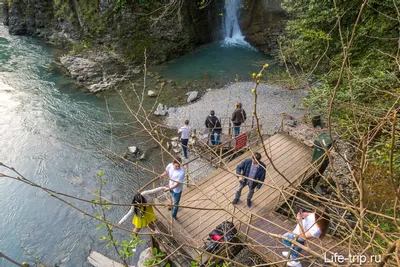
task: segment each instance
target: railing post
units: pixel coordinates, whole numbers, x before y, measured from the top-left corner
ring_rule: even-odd
[[[244,239],[245,243],[247,240],[248,234],[250,227],[249,225],[251,225],[252,219],[253,214],[250,214],[249,223],[248,222],[249,226],[248,224],[245,235],[245,241]]]
[[[222,150],[223,146],[221,144],[220,148],[219,159],[220,160],[219,165],[223,164],[222,163],[222,156],[223,148]]]
[[[281,113],[281,117],[280,132],[284,131],[283,130],[283,124],[285,113],[283,112]]]
[[[236,205],[233,205],[233,213],[231,221],[233,223],[235,213],[236,209]]]
[[[190,186],[189,181],[189,175],[186,175],[187,179],[187,188],[191,187]],[[189,166],[190,162],[188,162],[186,166],[187,169],[187,173],[190,173],[189,168]]]

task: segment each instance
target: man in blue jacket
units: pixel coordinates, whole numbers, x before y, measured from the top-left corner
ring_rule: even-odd
[[[243,161],[237,166],[236,171],[237,174],[262,182],[264,182],[265,178],[266,170],[265,172],[266,165],[261,161],[261,153],[256,152],[250,160],[250,158]],[[248,185],[249,187],[249,191],[247,197],[247,206],[251,208],[251,200],[256,188],[259,189],[261,188],[262,184],[255,181],[244,178],[240,178],[239,181],[240,184],[236,192],[234,200],[233,199],[232,204],[237,204],[240,198],[243,188]]]

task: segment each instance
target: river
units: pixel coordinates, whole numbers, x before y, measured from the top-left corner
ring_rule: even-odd
[[[145,135],[127,110],[119,95],[113,92],[92,95],[77,87],[73,80],[61,73],[54,60],[63,52],[34,38],[25,36],[10,36],[6,27],[0,23],[0,162],[13,167],[28,179],[51,189],[90,200],[96,198],[90,193],[99,188],[98,172],[104,171],[103,179],[107,182],[103,189],[103,196],[109,200],[121,203],[129,203],[135,190],[155,176],[133,166],[125,166],[110,160],[109,156],[115,153],[120,155],[130,146],[151,147],[149,137]],[[104,228],[97,231],[96,227],[99,223],[50,196],[41,190],[8,178],[0,177],[0,251],[19,262],[38,263],[48,266],[90,266],[86,260],[92,249],[114,259],[118,257],[113,249],[105,247],[106,241],[99,241],[100,237],[106,233]],[[200,47],[194,52],[155,68],[166,79],[172,79],[181,84],[197,81],[197,85],[185,86],[183,91],[194,89],[201,84],[218,87],[228,82],[251,79],[251,72],[259,72],[260,66],[272,59],[250,47],[226,46],[218,42]],[[157,151],[153,151],[148,160],[141,162],[143,166],[161,173],[166,163]],[[160,101],[172,106],[177,95],[184,96],[185,92],[178,92],[171,88]],[[93,205],[74,200],[68,200],[90,214],[99,213],[99,209]],[[107,215],[111,221],[115,221],[124,214],[125,208],[111,208]],[[123,95],[135,105],[133,90],[123,90]],[[146,245],[141,243],[131,263],[136,264],[139,254]],[[127,232],[115,231],[117,239],[128,238]],[[14,266],[0,258],[0,266]],[[151,107],[152,103],[145,101],[145,107]],[[131,224],[127,222],[124,226],[131,228]]]
[[[91,95],[76,87],[73,81],[60,73],[54,62],[54,55],[61,53],[57,49],[42,43],[38,39],[22,36],[10,36],[6,27],[0,23],[0,162],[13,167],[27,178],[43,186],[65,193],[91,200],[95,198],[90,192],[99,188],[99,179],[96,174],[104,170],[103,179],[108,183],[104,186],[103,195],[110,200],[123,203],[129,203],[136,189],[154,176],[133,167],[124,167],[114,163],[106,156],[108,149],[119,154],[123,153],[128,146],[141,144],[148,141],[146,137],[132,135],[136,130],[134,120],[125,108],[119,96],[114,93]],[[99,241],[100,236],[105,235],[105,228],[96,231],[97,222],[55,199],[39,189],[2,177],[0,181],[0,251],[19,262],[42,263],[48,266],[89,266],[86,259],[92,249],[116,258],[113,250],[105,247],[105,241]],[[99,209],[92,205],[70,200],[74,204],[91,214],[99,213]],[[108,215],[113,222],[124,213],[124,208],[112,208]],[[160,160],[153,156],[150,160],[142,162],[145,167],[160,166],[156,171],[162,171],[162,164],[153,164]],[[106,100],[114,123],[111,131]],[[0,266],[14,266],[0,258]],[[127,222],[126,227],[132,226]]]

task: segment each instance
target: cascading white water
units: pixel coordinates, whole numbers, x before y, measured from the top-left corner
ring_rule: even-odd
[[[225,0],[225,9],[223,29],[224,33],[224,43],[227,45],[238,45],[252,47],[245,41],[239,26],[238,17],[241,6],[242,0]]]

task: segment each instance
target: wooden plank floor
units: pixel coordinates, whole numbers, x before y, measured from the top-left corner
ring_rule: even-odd
[[[183,192],[180,204],[192,208],[181,208],[178,213],[178,218],[174,223],[179,232],[178,239],[182,238],[184,243],[190,241],[194,247],[202,247],[209,233],[221,222],[232,219],[232,215],[235,214],[234,222],[238,225],[238,219],[249,222],[252,213],[272,219],[271,212],[276,206],[281,193],[279,189],[286,188],[291,184],[298,186],[300,179],[310,167],[312,150],[286,134],[276,134],[263,142],[275,166],[285,177],[285,179],[273,168],[268,160],[262,147],[257,148],[252,150],[261,153],[263,162],[267,164],[267,173],[264,186],[254,194],[251,208],[247,207],[246,202],[248,186],[242,192],[241,201],[235,206],[231,204],[236,190],[239,184],[235,172],[236,166],[244,159],[251,157],[250,151],[233,160],[217,170],[205,179]],[[294,229],[294,225],[283,218],[278,216],[269,223],[261,219],[254,218],[251,224],[263,229],[281,234]],[[252,243],[270,246],[274,246],[274,241],[254,230],[250,230],[249,235]],[[166,208],[157,208],[164,221],[170,223],[171,214]],[[279,250],[267,249],[264,253],[274,261],[280,253]],[[202,208],[225,209],[223,210],[202,210]]]
[[[248,231],[246,226],[242,225],[241,230],[242,232],[246,232],[248,237],[247,241],[255,246],[262,245],[253,249],[262,257],[271,262],[278,262],[287,260],[280,254],[284,251],[288,251],[279,238],[273,237],[269,234],[276,234],[281,235],[288,231],[292,231],[297,223],[280,214],[270,211],[266,211],[261,214],[259,218],[252,220],[251,225],[263,231],[259,231],[252,228]],[[306,246],[310,247],[312,250],[321,255],[326,254],[327,259],[331,259],[332,253],[337,253],[345,256],[349,255],[348,246],[343,245],[338,245],[339,241],[328,235],[320,239],[312,239],[307,241]],[[325,264],[323,259],[319,259],[312,257],[312,258],[301,260],[302,266],[330,266],[329,262]],[[309,253],[303,250],[303,252],[299,255],[302,257],[311,257]]]

